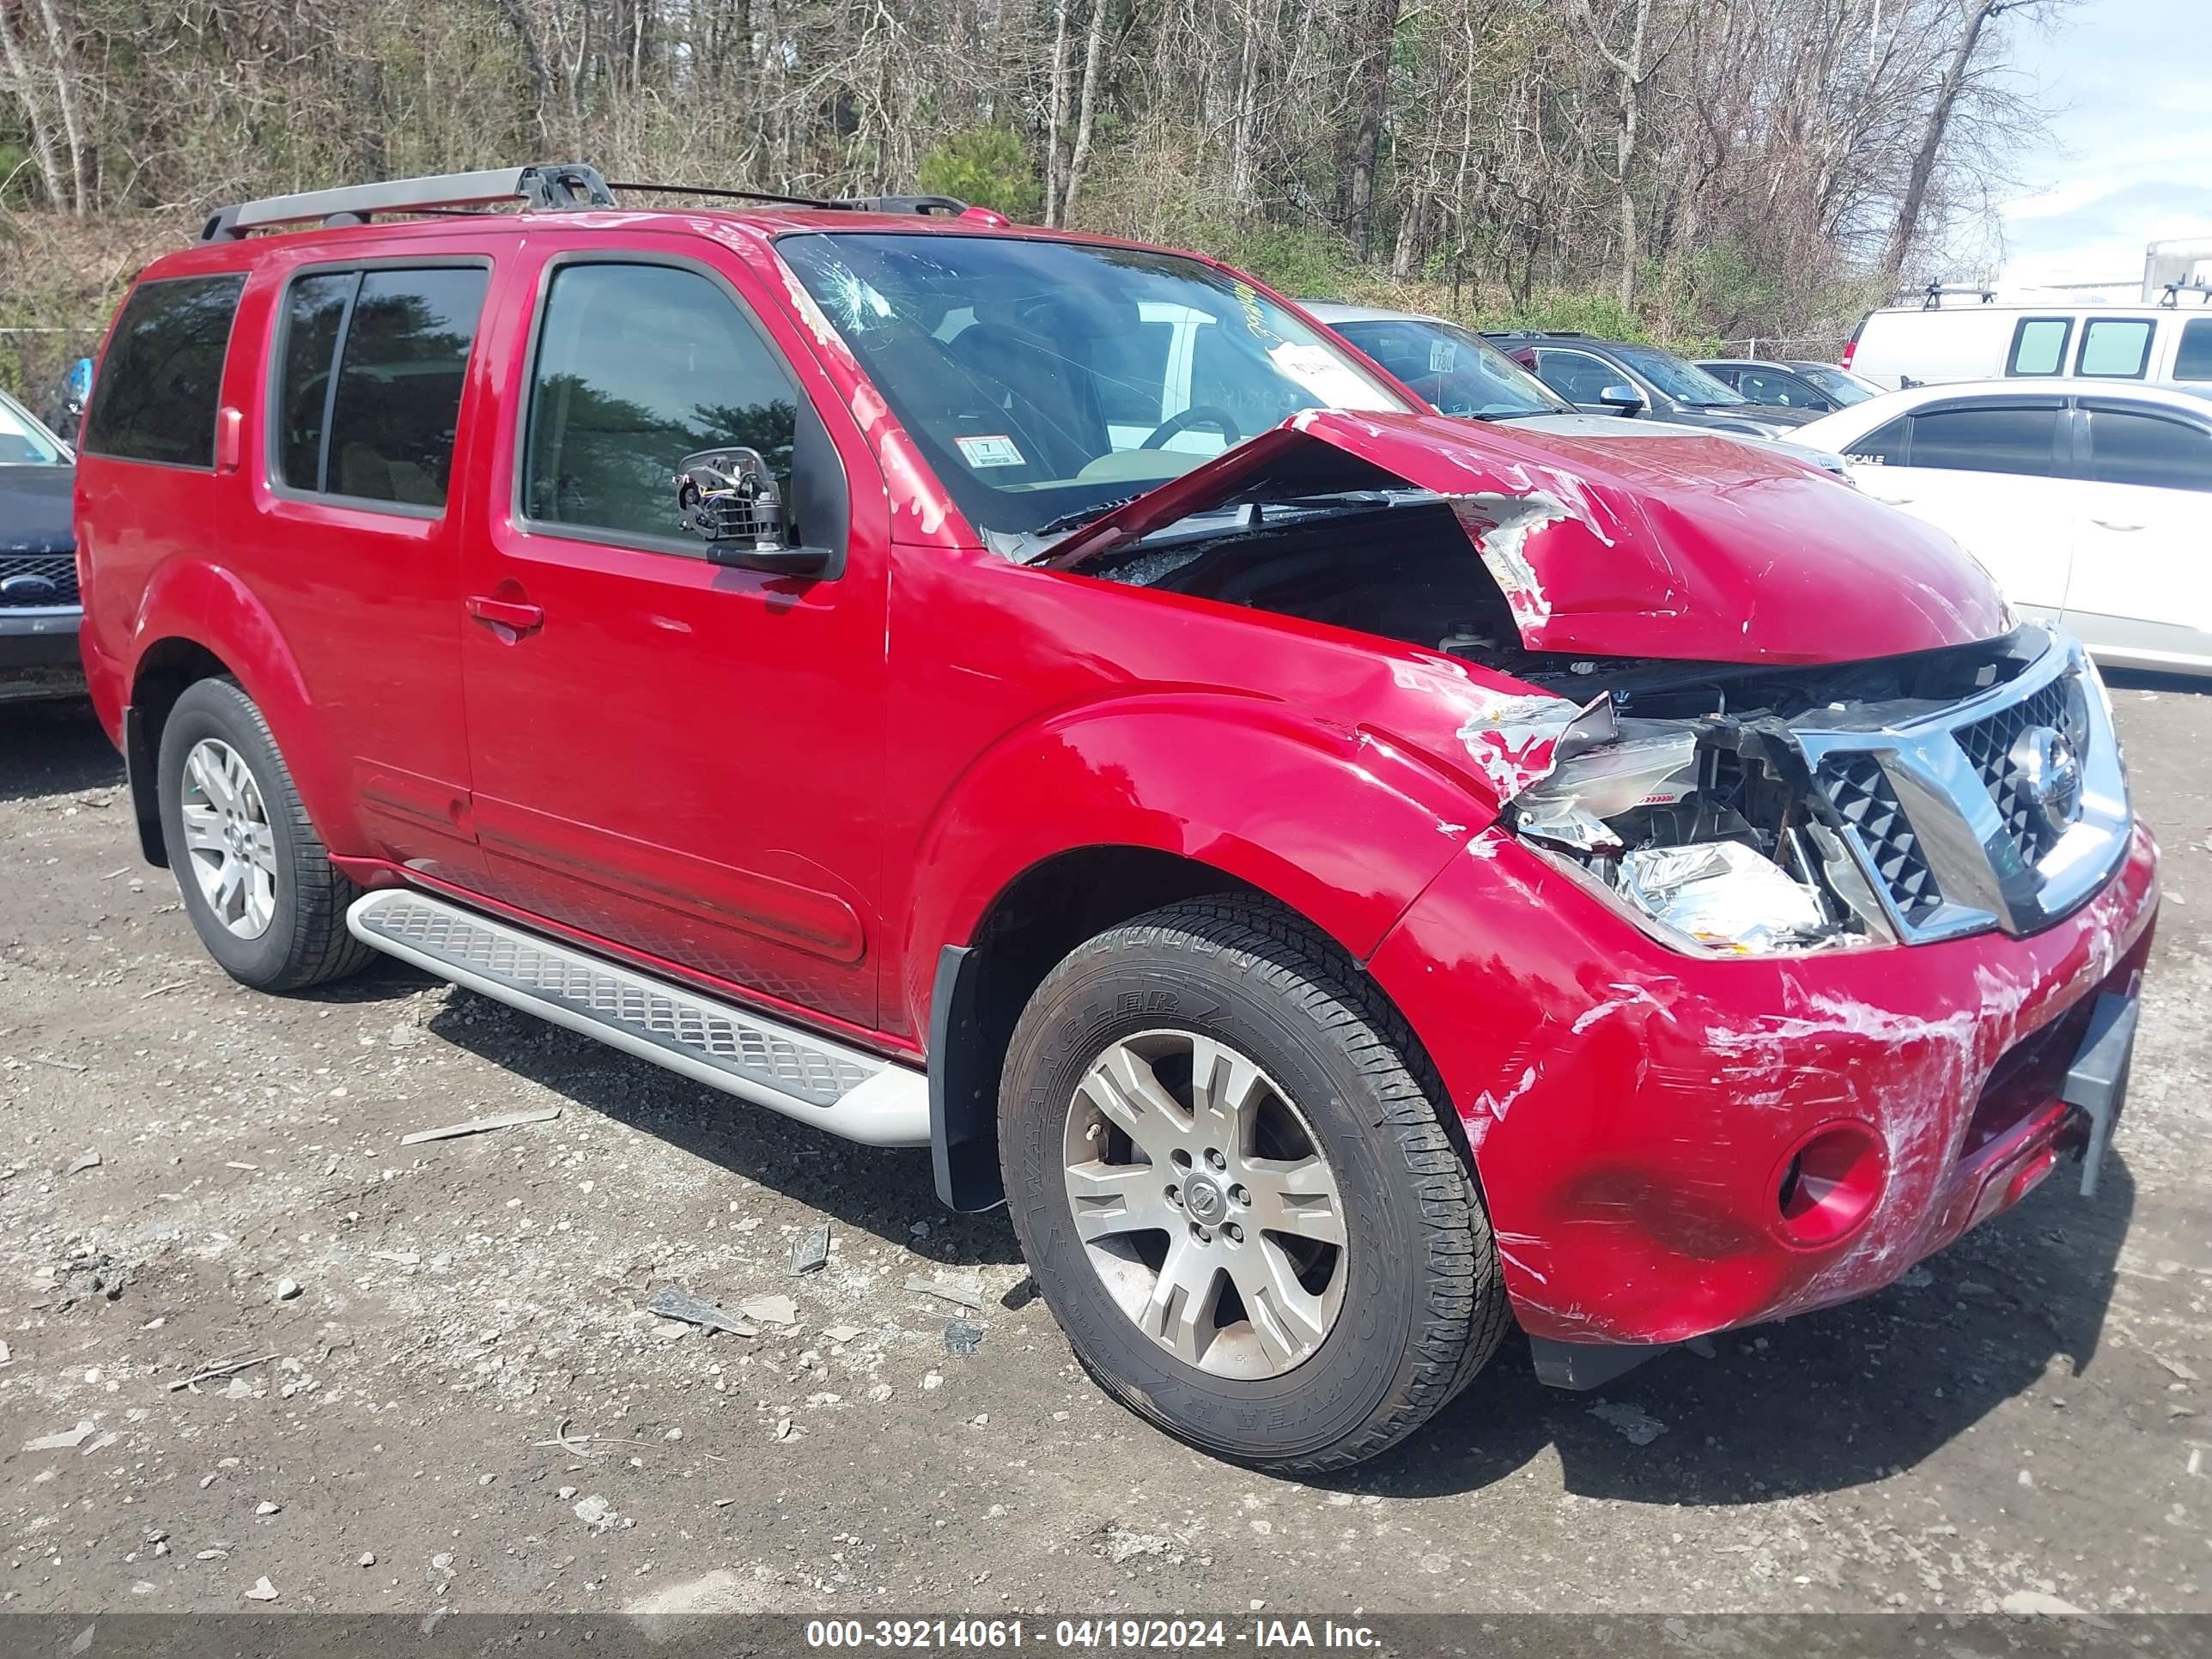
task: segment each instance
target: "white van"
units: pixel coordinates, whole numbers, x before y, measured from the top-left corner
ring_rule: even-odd
[[[1978,303],[1882,307],[1866,315],[1841,356],[1842,367],[1886,388],[1994,378],[2051,379],[2063,376],[2153,381],[2212,382],[2212,307],[2195,301],[2185,306],[2094,307]]]

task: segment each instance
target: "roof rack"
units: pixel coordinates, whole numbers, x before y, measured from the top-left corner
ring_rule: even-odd
[[[202,230],[202,241],[233,241],[251,230],[315,220],[329,227],[365,224],[374,213],[434,212],[518,200],[540,210],[613,206],[615,201],[604,179],[589,165],[573,163],[534,165],[391,180],[283,196],[226,206],[210,216]]]
[[[516,167],[404,179],[293,194],[224,206],[209,216],[201,231],[202,242],[234,241],[249,231],[318,221],[329,228],[366,224],[374,214],[467,212],[518,200],[528,209],[544,211],[615,207],[614,191],[699,196],[823,210],[957,216],[969,210],[965,202],[943,196],[899,196],[828,199],[727,187],[647,182],[608,183],[594,167],[582,162]]]
[[[1978,284],[1947,284],[1930,281],[1923,290],[1902,290],[1905,293],[1918,292],[1922,301],[1922,308],[1925,310],[1940,310],[1945,296],[1975,296],[1981,304],[1991,304],[1996,297],[1995,289]]]
[[[2183,294],[2193,294],[2209,307],[2212,307],[2212,285],[2201,278],[2183,282],[2172,282],[2163,284],[2158,304],[2161,308],[2178,308],[2179,297]]]

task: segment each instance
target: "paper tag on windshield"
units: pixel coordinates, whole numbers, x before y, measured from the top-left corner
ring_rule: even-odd
[[[959,436],[957,442],[964,459],[973,468],[1024,465],[1024,459],[1012,437],[1003,434]]]
[[[1452,369],[1455,362],[1456,349],[1455,342],[1438,339],[1431,341],[1429,347],[1428,363],[1430,373],[1435,374],[1449,374]]]
[[[1267,354],[1277,369],[1298,383],[1324,407],[1340,410],[1373,410],[1393,408],[1379,392],[1338,357],[1318,345],[1286,342],[1273,347]]]

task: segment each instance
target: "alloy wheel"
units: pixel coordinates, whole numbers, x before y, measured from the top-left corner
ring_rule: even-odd
[[[275,915],[277,869],[273,832],[260,792],[243,758],[228,743],[210,737],[197,743],[186,757],[181,780],[181,823],[192,872],[208,907],[229,933],[243,939],[257,939],[266,932]]]
[[[1346,1221],[1336,1180],[1316,1136],[1296,1105],[1254,1061],[1220,1042],[1191,1031],[1168,1030],[1144,1032],[1112,1043],[1086,1069],[1070,1103],[1064,1140],[1066,1195],[1090,1263],[1113,1301],[1151,1340],[1187,1364],[1214,1375],[1259,1380],[1291,1371],[1317,1352],[1340,1313],[1348,1273]]]

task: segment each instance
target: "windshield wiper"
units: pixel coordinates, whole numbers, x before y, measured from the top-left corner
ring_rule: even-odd
[[[1047,537],[1079,529],[1128,504],[1138,497],[1133,495],[1108,501],[1061,515],[1036,526],[1028,532],[1031,537]]]

